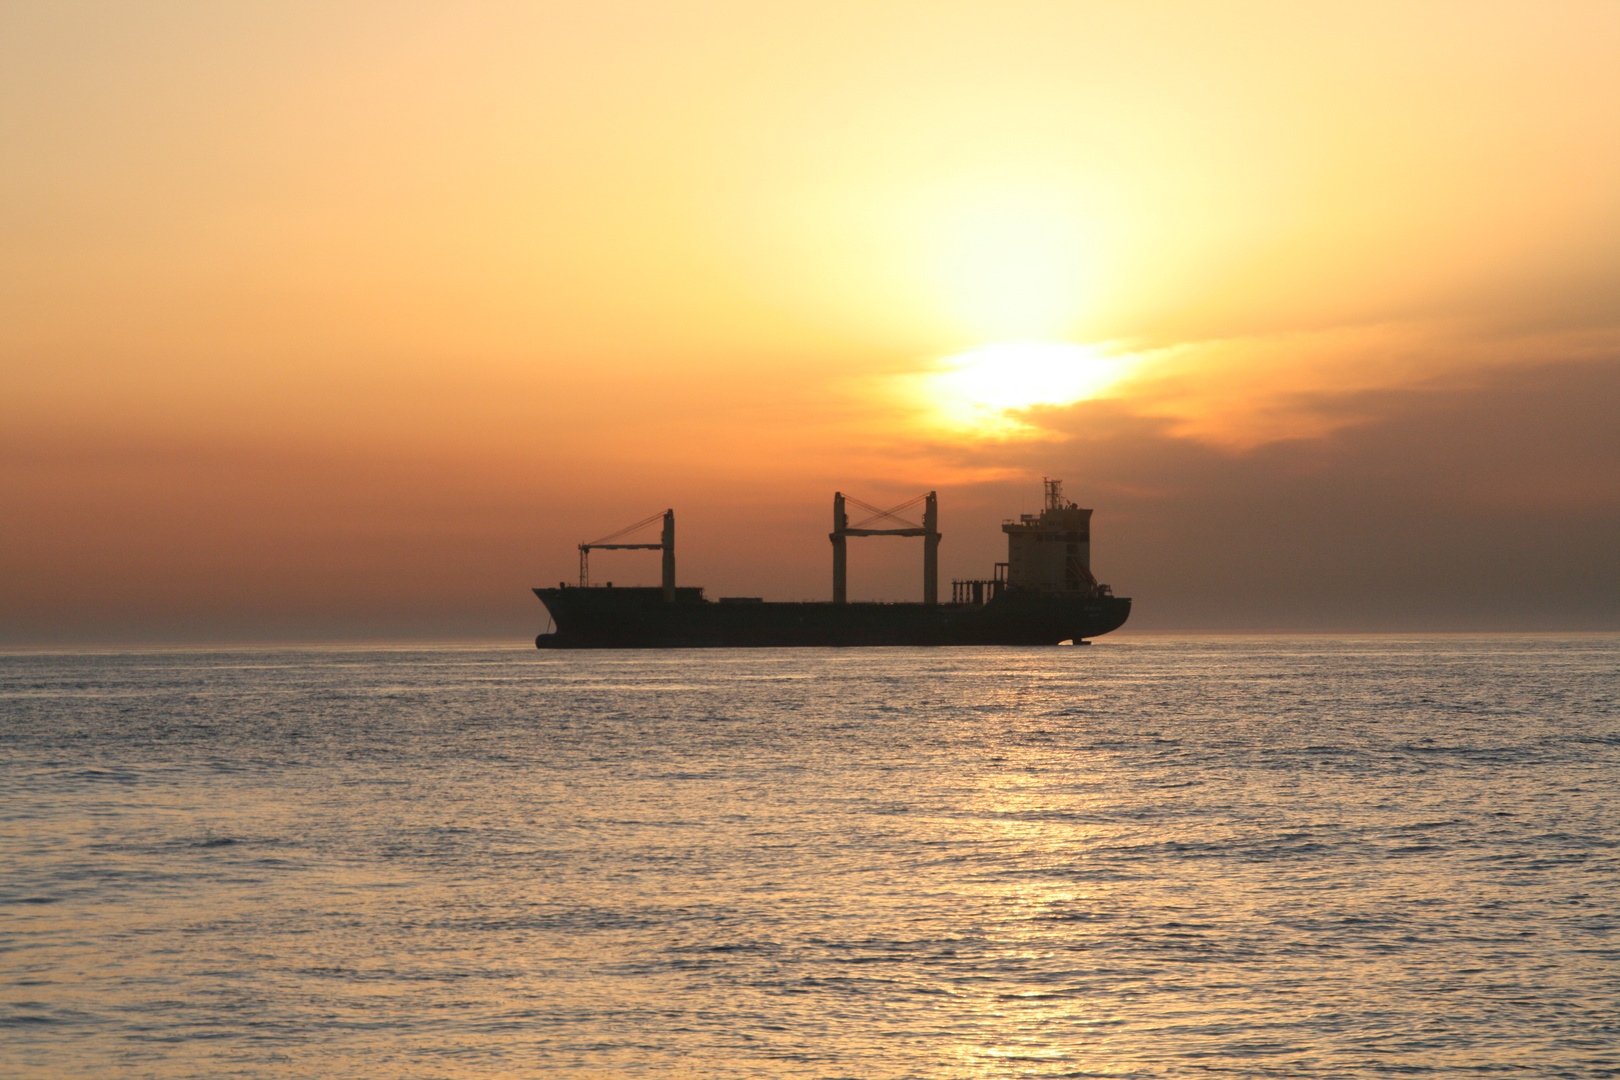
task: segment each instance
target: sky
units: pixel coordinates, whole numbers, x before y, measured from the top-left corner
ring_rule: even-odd
[[[671,506],[677,511],[681,584],[787,601],[830,596],[830,502],[836,489],[881,506],[940,492],[942,577],[984,577],[1005,551],[1000,521],[1037,508],[1044,476],[1093,509],[1093,570],[1134,602],[1133,631],[1576,631],[1620,628],[1620,3],[1609,2],[929,2],[253,3],[6,1],[0,11],[0,642],[11,645],[440,638],[526,639],[546,624],[529,587],[577,577],[576,546]],[[918,542],[884,537],[851,545],[851,599],[920,599]],[[592,560],[598,580],[656,583],[656,553],[611,551]]]

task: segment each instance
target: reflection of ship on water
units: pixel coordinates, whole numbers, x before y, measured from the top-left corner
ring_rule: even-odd
[[[701,588],[675,586],[674,511],[652,516],[601,540],[580,545],[580,585],[534,589],[556,622],[556,632],[536,638],[541,648],[748,646],[1036,645],[1083,641],[1119,628],[1131,612],[1131,599],[1116,597],[1090,573],[1089,528],[1091,512],[1063,499],[1061,481],[1048,479],[1042,513],[1004,522],[1009,557],[986,579],[953,581],[950,602],[939,602],[937,502],[934,492],[888,510],[878,510],[839,492],[834,499],[832,602],[769,602],[750,597],[705,598]],[[924,539],[924,598],[922,603],[847,602],[846,546],[848,538],[876,535],[916,536]],[[663,552],[663,586],[622,588],[589,585],[589,553],[600,549],[649,549]],[[662,535],[657,543],[616,542],[656,522],[662,516]],[[851,503],[873,515],[851,527],[848,512]],[[923,509],[921,524],[897,516],[920,503]],[[899,527],[868,528],[883,522]]]

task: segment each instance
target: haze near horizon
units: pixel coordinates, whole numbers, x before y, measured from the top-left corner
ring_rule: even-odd
[[[533,636],[546,617],[526,588],[575,577],[575,545],[672,505],[680,517],[680,581],[719,595],[826,598],[829,500],[836,488],[881,505],[940,490],[943,577],[984,577],[1003,551],[1000,520],[1037,507],[1043,475],[1095,510],[1094,569],[1135,605],[1137,630],[1620,630],[1620,69],[1620,7],[1607,3],[738,4],[696,0],[664,4],[9,3],[0,13],[3,268],[0,643]],[[918,599],[920,554],[910,542],[871,540],[851,548],[851,598]],[[655,582],[656,559],[631,551],[602,556],[603,580]]]

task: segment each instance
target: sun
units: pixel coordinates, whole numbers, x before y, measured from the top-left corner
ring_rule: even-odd
[[[1035,430],[1020,413],[1040,405],[1062,406],[1103,395],[1126,375],[1132,364],[1131,356],[1111,352],[1104,346],[1052,341],[1014,341],[983,346],[941,359],[934,370],[918,376],[923,402],[938,423],[958,431],[989,436],[1008,436]]]

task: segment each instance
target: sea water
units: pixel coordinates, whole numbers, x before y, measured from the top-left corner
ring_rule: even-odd
[[[1166,638],[1117,635],[1090,647],[542,652],[527,648],[248,649],[0,656],[0,983],[0,1074],[9,1077],[587,1077],[796,1078],[1620,1076],[1620,636]]]

